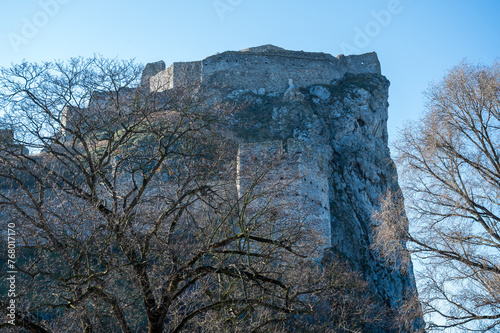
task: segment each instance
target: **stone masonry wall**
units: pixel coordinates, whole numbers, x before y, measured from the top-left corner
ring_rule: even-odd
[[[150,91],[163,91],[188,84],[196,84],[201,82],[202,66],[202,61],[195,61],[193,62],[174,62],[171,66],[151,77],[150,82]]]
[[[260,196],[250,208],[257,211],[268,204],[269,199],[273,201],[272,207],[280,207],[279,220],[286,221],[298,220],[307,225],[310,229],[323,243],[318,249],[316,257],[321,258],[323,251],[331,246],[331,232],[328,176],[330,169],[328,161],[331,156],[331,148],[325,145],[311,145],[310,143],[299,139],[289,139],[285,144],[280,140],[267,141],[258,143],[244,143],[239,145],[237,161],[237,188],[239,197],[244,197],[252,187],[255,194],[268,193],[268,195]],[[259,184],[252,184],[252,180],[258,179],[263,172],[263,177]]]
[[[283,91],[288,88],[290,78],[297,86],[307,86],[313,84],[329,84],[334,80],[340,79],[347,73],[359,74],[366,73],[380,74],[380,65],[375,53],[370,53],[359,55],[333,57],[329,54],[297,51],[290,51],[271,46],[264,48],[252,48],[241,51],[229,51],[209,57],[201,61],[191,62],[176,62],[166,70],[160,72],[151,79],[151,89],[160,91],[173,88],[189,82],[198,82],[206,86],[218,88],[230,87],[240,89],[254,89],[263,88],[268,92]]]

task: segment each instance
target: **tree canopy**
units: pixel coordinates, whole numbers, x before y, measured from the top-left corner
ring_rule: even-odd
[[[139,86],[142,67],[131,62],[96,58],[38,64],[24,63],[0,71],[0,105],[7,112],[2,124],[6,130],[0,145],[0,215],[3,222],[14,227],[16,247],[16,318],[6,316],[0,328],[20,327],[36,332],[98,332],[111,331],[134,332],[244,332],[335,329],[354,331],[378,320],[378,309],[360,275],[334,260],[323,266],[318,255],[323,241],[305,213],[280,198],[283,189],[293,184],[294,179],[274,179],[268,176],[283,158],[278,154],[255,166],[242,187],[237,188],[237,143],[228,131],[232,109],[221,101],[202,94],[195,84],[159,92]],[[361,297],[367,305],[361,309],[356,305]],[[2,311],[8,316],[6,301],[2,301]]]
[[[408,260],[410,253],[420,260],[419,289],[424,310],[430,317],[429,328],[439,329],[456,327],[468,330],[495,331],[500,323],[500,302],[498,297],[500,290],[500,85],[500,63],[496,62],[492,66],[478,65],[464,62],[450,70],[441,81],[431,86],[426,93],[427,102],[426,111],[419,122],[410,124],[403,130],[396,146],[405,197],[405,206],[401,196],[389,192],[381,212],[376,215],[382,223],[378,230],[378,244],[388,258],[395,260]],[[410,224],[409,232],[404,210],[406,206]],[[408,248],[403,247],[401,240],[408,242]]]

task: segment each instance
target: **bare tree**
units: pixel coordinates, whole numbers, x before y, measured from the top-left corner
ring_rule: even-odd
[[[256,331],[291,331],[317,327],[335,327],[347,331],[360,330],[375,319],[376,306],[367,306],[368,310],[359,310],[353,295],[362,295],[370,305],[370,295],[360,276],[343,266],[321,266],[317,254],[323,243],[312,222],[281,199],[283,189],[294,182],[294,178],[272,181],[267,176],[282,160],[282,156],[272,156],[256,169],[243,188],[236,189],[236,143],[227,132],[226,124],[231,110],[210,96],[204,99],[196,86],[151,92],[139,86],[141,68],[133,63],[97,58],[38,64],[25,63],[0,71],[0,104],[8,113],[4,123],[17,131],[15,135],[6,134],[0,148],[0,204],[2,221],[15,225],[17,241],[17,278],[15,326],[38,332],[109,332]],[[341,304],[333,314],[325,304]],[[4,321],[0,328],[12,328],[12,324]],[[4,301],[1,305],[4,314],[7,305]],[[349,283],[338,282],[349,276]]]
[[[403,267],[410,253],[421,260],[418,278],[424,311],[429,314],[429,329],[455,328],[482,331],[496,331],[500,322],[500,223],[500,63],[496,62],[493,66],[487,66],[462,63],[451,70],[440,83],[431,86],[427,93],[427,110],[420,122],[406,127],[397,146],[410,225],[409,232],[402,197],[396,193],[389,193],[377,217],[382,222],[377,231],[378,246],[387,257]],[[408,250],[403,246],[404,241],[408,242]]]

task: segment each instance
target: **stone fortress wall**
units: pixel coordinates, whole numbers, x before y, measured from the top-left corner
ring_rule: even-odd
[[[376,53],[336,57],[323,53],[285,50],[270,44],[238,51],[229,51],[214,55],[200,61],[184,62],[175,62],[167,69],[163,61],[147,64],[144,69],[139,89],[160,92],[188,85],[199,85],[209,89],[222,89],[227,88],[231,91],[243,91],[248,90],[257,91],[261,94],[288,93],[291,87],[304,87],[312,85],[329,84],[344,77],[345,73],[360,74],[366,73],[380,74],[380,65]],[[282,163],[276,172],[271,173],[266,181],[270,184],[295,177],[294,184],[283,195],[283,200],[290,202],[289,207],[299,208],[308,213],[308,219],[316,225],[327,241],[326,246],[330,246],[331,236],[330,197],[329,193],[327,164],[331,154],[327,146],[321,147],[299,139],[289,139],[285,142],[269,141],[241,144],[238,158],[239,182],[248,175],[249,171],[255,169],[260,159],[275,156],[285,148],[286,163]],[[92,96],[89,106],[87,110],[68,108],[64,113],[64,124],[69,128],[89,123],[98,123],[103,118],[111,117],[108,113],[116,109],[111,98],[104,92]],[[133,89],[127,89],[122,92],[121,100],[125,101],[133,97],[134,93]]]
[[[265,45],[238,51],[228,51],[208,57],[200,61],[184,62],[175,62],[167,68],[163,61],[147,64],[143,70],[140,88],[158,92],[188,85],[200,85],[214,89],[229,88],[243,90],[258,90],[265,93],[282,92],[289,88],[291,83],[299,88],[315,84],[330,84],[334,81],[340,79],[347,73],[359,74],[364,73],[380,74],[380,66],[377,56],[374,52],[360,55],[342,56],[335,57],[329,54],[316,52],[290,51],[271,45]],[[86,110],[80,109],[75,113],[75,108],[69,107],[63,112],[63,124],[69,128],[74,125],[79,127],[86,117],[95,118],[101,118],[105,112],[114,102],[103,92],[92,96],[89,106]],[[134,93],[133,89],[125,89],[119,97],[125,100],[133,98]]]
[[[360,74],[380,74],[380,65],[376,53],[336,57],[323,53],[284,50],[271,44],[238,51],[229,51],[214,55],[200,61],[184,62],[175,62],[167,69],[163,61],[147,64],[144,69],[139,89],[160,92],[188,85],[199,85],[209,89],[222,89],[226,88],[230,91],[259,91],[259,94],[284,94],[286,100],[291,90],[312,85],[331,84],[344,77],[345,73]],[[308,213],[308,219],[316,225],[327,241],[326,246],[330,246],[332,237],[330,208],[329,179],[328,161],[331,157],[331,147],[298,139],[290,139],[283,141],[267,141],[241,144],[238,156],[238,187],[244,188],[243,179],[263,161],[258,161],[282,153],[286,161],[267,177],[268,184],[276,184],[283,180],[290,180],[295,177],[293,184],[283,195],[283,201],[290,201],[289,207],[299,208]],[[88,109],[67,108],[64,113],[64,125],[69,128],[102,122],[113,115],[108,113],[117,112],[112,99],[106,92],[93,94]],[[120,96],[121,102],[133,98],[134,89],[125,89]],[[119,112],[124,112],[121,105]]]
[[[150,86],[151,90],[160,91],[175,88],[184,84],[197,83],[207,86],[223,88],[230,87],[241,89],[254,89],[263,88],[268,92],[285,91],[289,86],[290,79],[298,86],[306,86],[314,84],[330,84],[333,80],[340,79],[348,72],[353,74],[368,73],[380,74],[380,65],[376,53],[367,53],[362,55],[340,56],[336,57],[325,53],[291,51],[269,45],[238,51],[229,51],[214,55],[200,61],[188,62],[175,62],[167,69],[158,71],[156,75],[151,75]]]
[[[316,256],[321,257],[321,249],[331,246],[331,225],[329,197],[329,180],[328,176],[331,172],[328,161],[331,157],[331,148],[326,145],[312,144],[299,139],[289,139],[284,142],[280,140],[276,140],[253,143],[243,143],[239,145],[237,160],[237,187],[239,197],[244,196],[251,186],[253,181],[264,173],[261,183],[257,185],[255,189],[257,193],[275,193],[271,196],[276,197],[272,204],[280,208],[280,220],[285,222],[299,220],[314,229],[323,243]],[[253,203],[257,208],[267,206],[269,198],[265,196]]]

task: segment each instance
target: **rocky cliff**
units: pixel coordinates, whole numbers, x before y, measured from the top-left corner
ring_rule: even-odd
[[[415,293],[415,283],[411,267],[404,274],[394,270],[371,250],[374,225],[372,213],[379,208],[379,199],[389,189],[399,191],[396,170],[389,153],[387,129],[389,81],[382,75],[377,55],[372,53],[362,55],[334,57],[328,54],[286,50],[271,45],[221,53],[200,61],[176,63],[167,68],[162,61],[145,66],[140,88],[160,92],[188,85],[197,86],[200,94],[209,93],[218,101],[237,106],[228,127],[239,145],[238,160],[239,179],[243,179],[247,170],[251,170],[256,156],[267,156],[278,152],[286,157],[283,166],[274,177],[299,177],[298,187],[283,195],[284,201],[307,203],[307,209],[327,241],[322,255],[340,258],[362,273],[369,282],[375,295],[394,313],[398,312],[404,298]],[[93,104],[107,106],[102,96],[94,96]],[[71,121],[71,113],[66,111],[66,120]]]
[[[218,89],[219,99],[244,106],[235,113],[231,127],[240,141],[240,164],[251,163],[243,156],[264,149],[284,149],[290,158],[292,171],[303,176],[301,196],[315,203],[314,215],[320,220],[320,228],[329,240],[326,252],[348,261],[368,279],[377,295],[391,311],[397,312],[404,297],[414,293],[415,283],[411,267],[406,275],[394,271],[371,251],[373,227],[372,213],[377,210],[380,197],[389,189],[398,190],[397,174],[389,153],[387,129],[389,81],[382,75],[376,53],[354,56],[340,56],[336,58],[327,54],[290,51],[268,45],[236,52],[225,52],[197,62],[177,63],[155,74],[149,70],[155,66],[147,66],[151,89],[170,89],[182,84],[195,81],[208,89]],[[240,165],[242,170],[252,165]]]
[[[318,199],[318,209],[328,209],[322,221],[321,229],[329,233],[330,242],[328,252],[353,264],[371,283],[378,296],[395,312],[400,306],[404,297],[414,293],[415,283],[411,268],[408,275],[399,274],[380,260],[371,249],[374,223],[372,213],[379,208],[379,198],[389,189],[399,191],[396,170],[389,153],[387,131],[388,91],[389,81],[380,74],[356,74],[346,73],[342,79],[333,80],[330,84],[311,85],[291,88],[277,94],[262,94],[245,91],[234,91],[227,96],[249,106],[236,115],[234,130],[245,141],[266,143],[272,140],[281,140],[290,155],[299,150],[302,155],[300,163],[295,165],[295,172],[308,171],[304,179],[305,197]],[[326,189],[326,195],[322,196],[322,189]],[[299,141],[302,148],[296,148]]]

